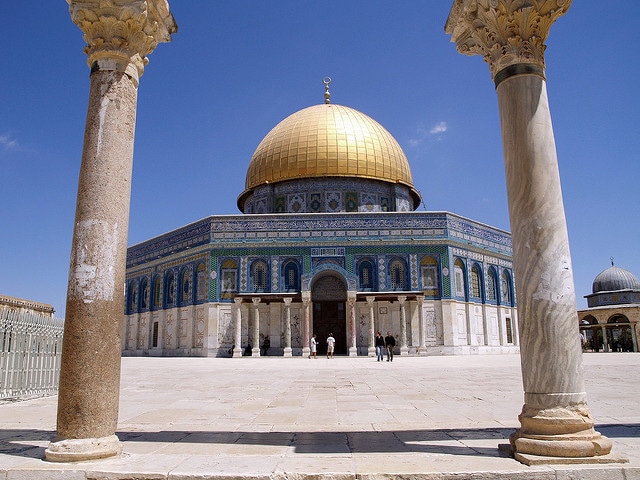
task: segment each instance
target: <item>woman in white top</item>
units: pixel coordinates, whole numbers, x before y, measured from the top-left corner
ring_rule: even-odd
[[[310,352],[309,359],[312,356],[317,359],[317,345],[316,334],[314,333],[310,341]]]

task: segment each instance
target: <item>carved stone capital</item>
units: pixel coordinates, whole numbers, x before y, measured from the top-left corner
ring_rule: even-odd
[[[455,0],[445,26],[445,32],[451,35],[451,41],[455,42],[458,52],[468,55],[482,55],[485,61],[489,64],[492,77],[497,84],[501,79],[499,75],[506,67],[519,66],[511,73],[533,73],[544,77],[544,52],[546,48],[544,44],[552,24],[568,10],[572,0]]]
[[[72,20],[84,33],[83,37],[87,44],[84,51],[88,56],[88,64],[92,70],[110,70],[123,71],[136,78],[142,75],[145,66],[148,62],[147,55],[153,52],[158,43],[171,41],[171,35],[177,31],[177,26],[169,8],[168,0],[67,0]]]

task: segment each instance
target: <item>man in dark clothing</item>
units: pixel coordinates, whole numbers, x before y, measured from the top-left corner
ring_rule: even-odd
[[[390,331],[388,331],[386,336],[384,340],[385,341],[385,345],[387,349],[387,361],[393,361],[393,351],[396,344],[395,338],[392,336]]]
[[[382,337],[382,335],[380,331],[378,331],[375,338],[375,347],[376,351],[377,361],[383,361],[384,357],[384,352],[383,350],[385,346],[384,337]]]

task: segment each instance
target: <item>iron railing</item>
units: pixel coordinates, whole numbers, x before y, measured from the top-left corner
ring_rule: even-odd
[[[22,312],[0,307],[0,399],[16,398],[41,395],[52,395],[57,393],[58,389],[64,320],[28,312]]]

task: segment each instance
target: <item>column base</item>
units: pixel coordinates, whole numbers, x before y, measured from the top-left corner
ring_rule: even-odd
[[[252,357],[259,357],[261,356],[260,347],[253,347],[252,350]]]
[[[349,349],[348,356],[352,357],[356,357],[357,355],[357,348],[355,347],[349,347]]]
[[[305,357],[309,357],[310,353],[310,348],[308,347],[303,347],[302,352],[302,356]]]
[[[240,347],[235,347],[233,350],[233,358],[242,357],[243,355],[243,349]]]
[[[586,403],[572,406],[543,409],[536,409],[525,405],[519,418],[522,427],[510,436],[510,442],[515,458],[524,463],[533,461],[528,457],[543,457],[585,459],[593,457],[607,456],[611,452],[612,444],[611,440],[597,432],[594,428],[594,423]]]
[[[376,351],[375,347],[368,347],[368,357],[376,357]]]
[[[286,357],[292,357],[292,348],[290,347],[285,347],[284,350],[283,356]]]
[[[400,348],[400,355],[403,356],[408,356],[409,354],[409,348],[406,346],[404,346]]]
[[[73,462],[94,460],[111,457],[122,453],[122,445],[115,434],[107,437],[79,439],[67,439],[54,442],[51,442],[45,451],[45,460],[53,462]]]

